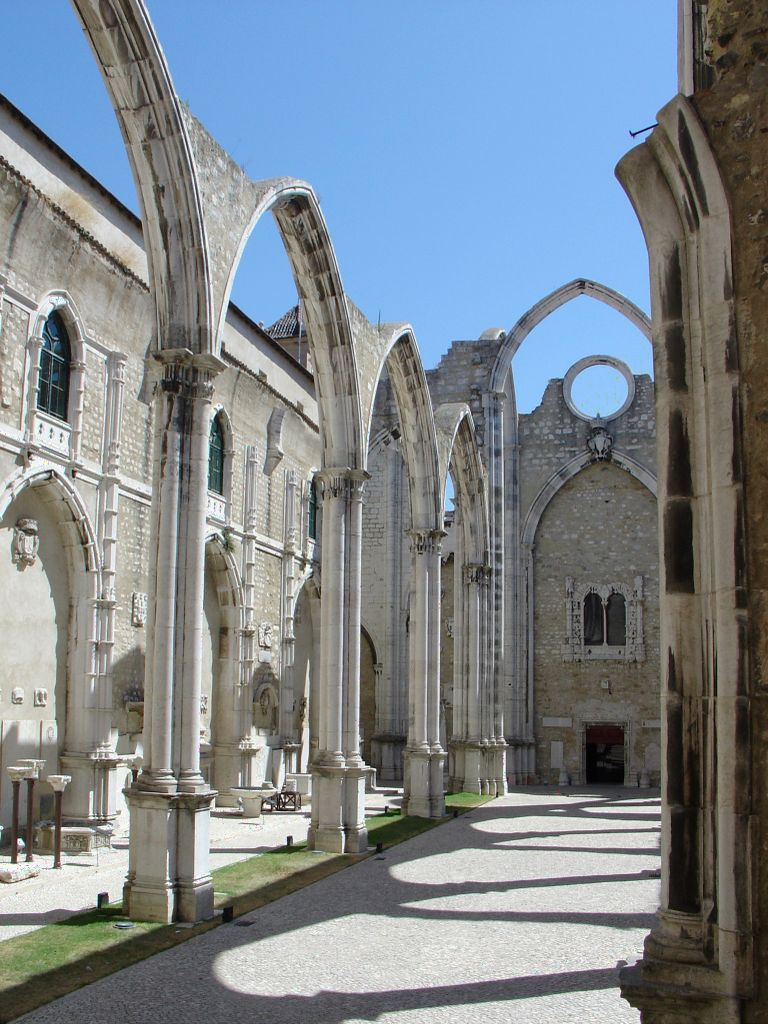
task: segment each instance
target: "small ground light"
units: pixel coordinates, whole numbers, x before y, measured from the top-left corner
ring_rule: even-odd
[[[109,896],[108,892],[101,892],[97,894],[97,909],[101,910],[108,905],[109,901]]]
[[[389,813],[389,807],[390,806],[386,805],[384,807],[384,814],[386,817]]]
[[[234,906],[230,904],[226,905],[222,908],[222,923],[232,923],[234,916]]]
[[[292,847],[294,842],[294,838],[291,834],[286,837],[286,846],[288,847]]]
[[[381,842],[377,842],[376,847],[376,853],[379,854],[383,852],[383,843]]]
[[[458,816],[458,811],[459,810],[455,809],[453,811],[453,817],[455,820]]]

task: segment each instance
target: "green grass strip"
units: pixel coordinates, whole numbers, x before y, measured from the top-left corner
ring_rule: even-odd
[[[133,928],[123,930],[114,926],[126,920],[119,905],[85,912],[0,943],[0,1024],[7,1024],[33,1009],[128,966],[221,925],[220,916],[192,927],[133,921]],[[233,904],[235,918],[248,913],[362,860],[371,854],[346,856],[308,851],[304,842],[290,847],[276,848],[213,871],[216,907]],[[392,847],[445,822],[454,812],[463,813],[491,798],[462,793],[446,796],[446,819],[407,818],[394,811],[366,818],[370,846]]]

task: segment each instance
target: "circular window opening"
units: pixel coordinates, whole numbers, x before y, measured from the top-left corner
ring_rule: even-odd
[[[622,410],[629,397],[629,384],[623,373],[613,366],[600,364],[592,364],[580,371],[572,381],[570,398],[577,411],[587,419],[610,419]]]

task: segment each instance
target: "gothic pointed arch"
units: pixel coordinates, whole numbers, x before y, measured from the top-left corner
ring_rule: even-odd
[[[559,308],[582,295],[603,303],[624,316],[650,341],[651,330],[649,317],[630,300],[613,289],[589,279],[579,278],[566,283],[543,298],[521,316],[512,329],[507,333],[499,350],[491,375],[491,389],[497,393],[504,390],[513,357],[523,342],[536,326]]]
[[[465,553],[467,560],[480,564],[486,564],[488,559],[489,540],[487,480],[478,449],[471,412],[466,403],[443,403],[435,409],[435,418],[439,454],[441,506],[443,504],[449,472],[453,473],[456,490],[457,500],[462,503],[465,538]]]
[[[385,365],[391,382],[401,429],[402,449],[408,475],[412,529],[437,530],[442,529],[440,474],[436,432],[432,403],[421,358],[412,328],[407,324],[386,324],[381,326],[379,333],[384,342],[378,357],[379,363],[371,391],[371,402],[366,425],[367,450],[370,450],[370,434],[373,411],[373,400]]]
[[[101,72],[124,137],[141,208],[144,238],[157,317],[157,347],[161,349],[188,349],[195,353],[213,353],[214,343],[209,255],[198,180],[185,119],[163,54],[143,0],[72,0]]]
[[[223,287],[217,325],[217,351],[231,287],[246,243],[261,217],[268,212],[272,213],[289,259],[300,300],[311,354],[318,402],[324,466],[363,469],[365,462],[359,377],[355,341],[348,306],[334,249],[316,195],[310,185],[297,179],[279,178],[250,184],[250,189],[244,192],[241,209],[242,229],[221,283]]]
[[[551,501],[565,484],[583,470],[594,463],[595,459],[589,452],[581,453],[559,468],[545,483],[537,494],[528,510],[522,527],[521,538],[524,547],[533,544],[539,523]],[[627,472],[645,486],[655,497],[657,492],[656,478],[643,466],[628,454],[614,448],[611,453],[611,462],[619,468]]]

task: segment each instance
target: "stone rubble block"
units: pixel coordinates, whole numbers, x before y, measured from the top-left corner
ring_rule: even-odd
[[[29,862],[25,862],[17,865],[7,864],[0,868],[0,882],[8,884],[12,884],[39,876],[41,872],[41,867],[35,863]]]

